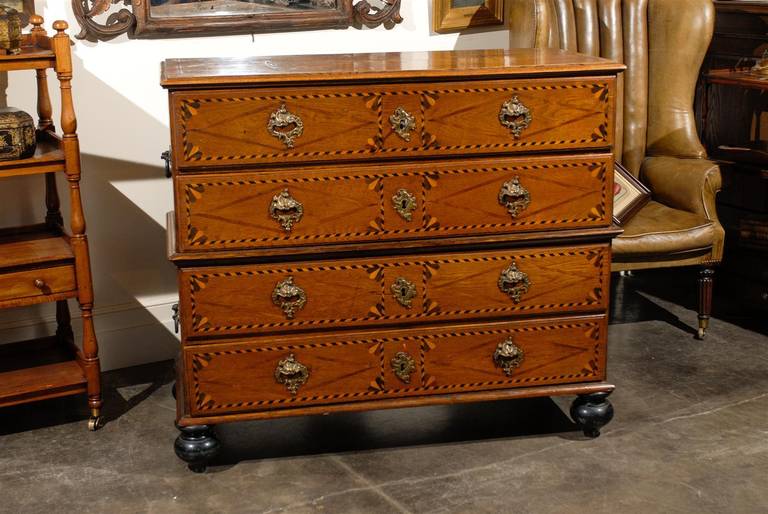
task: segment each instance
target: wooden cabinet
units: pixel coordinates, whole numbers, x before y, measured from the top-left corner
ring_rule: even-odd
[[[743,0],[715,1],[717,14],[713,39],[702,68],[698,121],[709,153],[719,163],[723,177],[723,188],[717,199],[717,212],[726,231],[726,242],[722,270],[727,279],[724,283],[738,292],[739,303],[738,310],[768,311],[768,174],[768,106],[768,83],[765,75],[753,73],[750,69],[764,54],[768,40],[768,3]]]
[[[617,75],[624,67],[601,59],[549,50],[517,50],[354,55],[233,60],[172,60],[164,62],[163,83],[170,95],[175,212],[169,217],[170,259],[178,266],[182,351],[177,367],[178,455],[201,471],[219,448],[211,425],[247,419],[517,397],[578,394],[572,413],[585,432],[594,437],[613,414],[607,396],[614,387],[605,382],[606,332],[612,236],[613,141]]]
[[[57,34],[50,38],[42,27],[43,21],[39,16],[31,16],[32,32],[23,36],[21,53],[14,55],[0,56],[0,72],[35,70],[37,81],[39,123],[36,131],[37,143],[35,154],[27,159],[0,161],[0,178],[25,175],[42,175],[45,181],[45,203],[47,207],[46,222],[30,226],[0,229],[0,308],[18,307],[56,301],[57,333],[50,337],[0,346],[0,407],[67,395],[86,393],[91,414],[89,429],[96,430],[102,422],[101,413],[100,368],[92,315],[93,297],[87,238],[79,184],[81,175],[79,149],[71,90],[72,70],[69,38],[66,34],[67,24],[62,20],[52,24]],[[61,135],[56,133],[46,77],[47,69],[54,69],[60,83],[61,103]],[[71,233],[65,233],[55,176],[58,172],[64,174],[69,187]],[[84,329],[81,344],[76,344],[71,326],[68,302],[72,297],[78,300]]]

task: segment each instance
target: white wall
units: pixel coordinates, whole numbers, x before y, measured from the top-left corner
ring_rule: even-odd
[[[165,214],[172,209],[171,181],[164,178],[160,153],[170,146],[166,92],[159,86],[160,61],[172,57],[233,56],[491,48],[507,47],[507,32],[499,30],[462,35],[440,35],[431,33],[431,0],[402,0],[403,23],[388,31],[382,27],[371,30],[337,30],[161,40],[129,40],[126,36],[95,44],[76,40],[73,50],[74,66],[73,87],[83,159],[83,188],[96,296],[96,325],[104,370],[174,357],[177,346],[170,319],[170,307],[176,300],[175,270],[165,259]],[[36,222],[43,216],[42,177],[6,180],[0,183],[0,226]],[[53,328],[53,313],[49,306],[0,312],[0,343],[32,337]],[[8,79],[8,104],[35,113],[34,72],[15,72]],[[44,16],[48,30],[55,19],[68,20],[72,36],[79,30],[68,0],[36,0],[37,12]],[[52,93],[58,84],[53,77],[48,77]]]

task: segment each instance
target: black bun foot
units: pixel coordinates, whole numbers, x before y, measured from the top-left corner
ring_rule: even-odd
[[[190,470],[197,473],[201,473],[206,470],[208,462],[214,458],[218,453],[220,449],[220,442],[215,438],[211,426],[207,425],[196,425],[198,426],[177,427],[181,433],[175,441],[174,448],[176,455],[181,459],[187,463]]]
[[[611,392],[600,392],[578,396],[572,403],[570,411],[571,416],[574,422],[578,424],[584,435],[590,438],[597,438],[600,434],[600,429],[611,421],[614,414],[614,410],[612,405],[607,399]]]

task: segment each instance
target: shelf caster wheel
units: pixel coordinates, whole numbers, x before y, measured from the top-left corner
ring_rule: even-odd
[[[201,473],[205,472],[208,462],[212,459],[219,453],[221,446],[219,441],[215,438],[211,426],[205,425],[199,425],[197,426],[177,427],[181,432],[175,441],[174,445],[174,449],[177,456],[188,464],[188,468],[193,472],[197,473]]]
[[[573,402],[570,411],[571,416],[574,421],[588,438],[597,438],[600,434],[600,429],[611,421],[614,414],[614,410],[612,405],[607,399],[611,391],[578,396]]]
[[[90,431],[94,431],[98,430],[104,425],[104,421],[102,416],[100,414],[99,416],[95,416],[90,418],[88,422],[88,430]]]

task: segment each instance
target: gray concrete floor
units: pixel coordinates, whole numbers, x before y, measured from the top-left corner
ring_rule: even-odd
[[[657,272],[615,281],[615,303],[610,335],[609,378],[618,388],[611,398],[617,414],[598,440],[585,440],[566,415],[570,398],[529,400],[397,410],[233,424],[218,427],[225,451],[205,475],[192,474],[172,453],[174,406],[170,393],[172,377],[170,362],[106,373],[107,426],[95,433],[87,432],[81,397],[0,409],[0,511],[12,513],[270,512],[385,513],[768,513],[768,331],[765,315],[743,313],[733,301],[739,293],[716,289],[717,317],[705,342],[694,341],[694,274]]]

